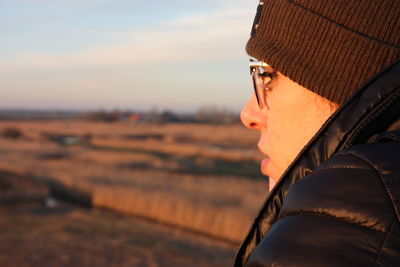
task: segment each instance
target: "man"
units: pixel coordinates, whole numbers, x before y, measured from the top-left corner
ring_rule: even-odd
[[[259,4],[247,48],[248,54],[257,60],[250,62],[255,91],[254,95],[242,110],[241,119],[247,127],[260,131],[259,149],[267,156],[261,163],[262,172],[276,182],[237,254],[234,266],[400,266],[400,15],[400,0],[263,0]]]

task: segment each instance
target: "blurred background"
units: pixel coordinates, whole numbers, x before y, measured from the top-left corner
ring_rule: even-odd
[[[239,122],[239,112],[253,91],[248,70],[248,57],[244,51],[258,1],[238,0],[169,1],[117,0],[0,0],[0,266],[231,266],[237,249],[268,192],[267,179],[260,174],[259,163],[262,157],[256,149],[258,134],[244,128]]]

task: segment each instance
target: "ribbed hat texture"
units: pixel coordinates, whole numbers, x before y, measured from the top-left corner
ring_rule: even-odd
[[[400,0],[263,0],[259,5],[252,29],[251,37],[247,44],[246,49],[249,55],[263,61],[301,85],[328,99],[341,105],[366,81],[371,78],[384,67],[395,61],[400,55]]]

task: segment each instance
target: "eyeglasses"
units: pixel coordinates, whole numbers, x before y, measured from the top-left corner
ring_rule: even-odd
[[[272,89],[268,87],[270,82],[276,77],[276,73],[272,71],[267,71],[266,68],[271,66],[267,64],[267,63],[250,59],[250,64],[249,62],[250,69],[250,73],[252,77],[254,88],[254,90],[260,110],[264,109],[266,107],[269,111],[269,106],[267,100],[267,93]]]

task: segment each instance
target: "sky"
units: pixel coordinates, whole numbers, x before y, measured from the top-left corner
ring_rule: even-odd
[[[258,0],[204,0],[200,1],[184,0],[43,0],[0,0],[0,109],[52,109],[79,110],[114,109],[195,111],[200,107],[213,106],[238,112],[246,102],[253,91],[248,68],[248,57],[245,50]]]

